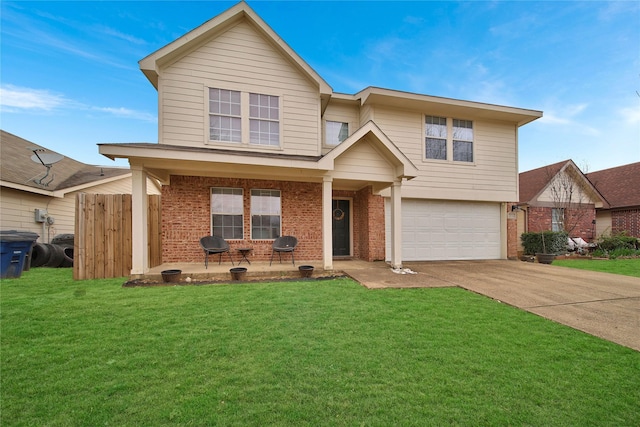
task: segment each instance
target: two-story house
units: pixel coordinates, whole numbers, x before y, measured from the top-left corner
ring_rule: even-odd
[[[158,91],[159,143],[101,144],[98,150],[109,158],[128,158],[134,175],[134,254],[132,276],[147,272],[145,178],[150,175],[162,181],[163,262],[202,262],[198,239],[209,234],[222,236],[233,245],[252,246],[254,259],[268,261],[275,236],[292,234],[300,240],[295,254],[297,259],[320,260],[324,269],[332,269],[334,257],[353,257],[370,261],[387,259],[394,268],[409,260],[498,259],[507,257],[507,203],[518,199],[518,128],[542,116],[538,111],[368,87],[355,94],[337,93],[243,1],[140,61],[141,70]]]

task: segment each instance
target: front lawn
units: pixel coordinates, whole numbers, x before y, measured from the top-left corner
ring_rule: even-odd
[[[625,275],[629,276],[640,277],[640,258],[634,258],[626,259],[619,258],[615,259],[572,259],[560,260],[556,259],[552,265],[556,265],[580,269]]]
[[[367,290],[349,279],[250,284],[122,288],[123,279],[73,282],[70,270],[39,268],[24,273],[22,278],[1,281],[1,366],[0,425],[30,425],[67,426],[90,425],[147,426],[171,425],[278,426],[333,425],[457,425],[640,426],[639,400],[640,353],[572,329],[459,288]]]

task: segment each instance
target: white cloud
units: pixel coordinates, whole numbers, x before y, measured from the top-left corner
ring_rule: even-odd
[[[619,110],[619,113],[627,123],[633,124],[636,123],[640,123],[640,108],[638,107],[634,108],[628,107],[627,108],[623,108]]]
[[[3,111],[30,110],[50,111],[66,105],[71,102],[62,95],[46,90],[27,88],[10,85],[2,85],[0,88],[0,106]]]
[[[0,86],[0,110],[6,113],[20,113],[22,114],[32,112],[38,113],[47,112],[51,113],[57,110],[69,110],[77,112],[86,111],[95,111],[105,113],[116,117],[151,122],[157,122],[156,116],[147,112],[134,110],[124,107],[108,107],[90,106],[73,100],[66,97],[62,94],[55,93],[49,90],[20,87],[8,84]]]
[[[114,37],[125,41],[131,43],[139,45],[145,45],[148,43],[144,40],[136,37],[135,36],[123,33],[113,28],[102,25],[95,26],[95,30],[108,36]]]
[[[153,115],[146,112],[138,111],[122,107],[93,107],[92,110],[100,111],[122,118],[139,120],[153,122],[157,121],[157,117]]]

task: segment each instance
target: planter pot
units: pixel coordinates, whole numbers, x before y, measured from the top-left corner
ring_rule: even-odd
[[[541,253],[536,253],[536,257],[537,257],[539,263],[546,264],[552,264],[552,263],[555,258],[555,254]]]
[[[180,280],[181,275],[182,271],[180,270],[175,269],[173,270],[165,270],[161,272],[162,277],[164,282],[166,283],[175,282],[179,282]]]
[[[247,268],[241,267],[236,267],[230,269],[231,276],[233,281],[239,281],[244,280],[247,272]]]
[[[307,278],[312,276],[314,270],[314,266],[308,265],[302,265],[298,267],[302,278]]]

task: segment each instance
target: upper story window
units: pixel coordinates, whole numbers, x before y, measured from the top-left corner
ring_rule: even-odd
[[[447,119],[443,117],[427,116],[425,118],[425,130],[426,158],[431,159],[446,160],[447,148]]]
[[[425,159],[450,160],[462,162],[473,162],[473,143],[474,139],[473,122],[469,120],[455,119],[432,116],[425,116]]]
[[[280,147],[280,97],[276,96],[215,88],[208,88],[209,112],[209,140],[212,141],[276,147]]]
[[[325,144],[329,146],[334,146],[339,144],[345,140],[348,136],[349,132],[348,123],[332,121],[326,121],[325,130]]]
[[[249,123],[250,121],[250,143],[258,145],[279,146],[280,142],[279,119],[279,97],[275,96],[251,93],[249,98],[250,106]]]
[[[473,162],[473,126],[472,121],[467,120],[453,119],[453,160],[456,161]]]
[[[226,239],[243,239],[243,190],[240,188],[211,188],[211,234]]]
[[[229,142],[242,142],[241,127],[241,92],[214,88],[209,88],[209,95],[210,136],[210,140]]]

